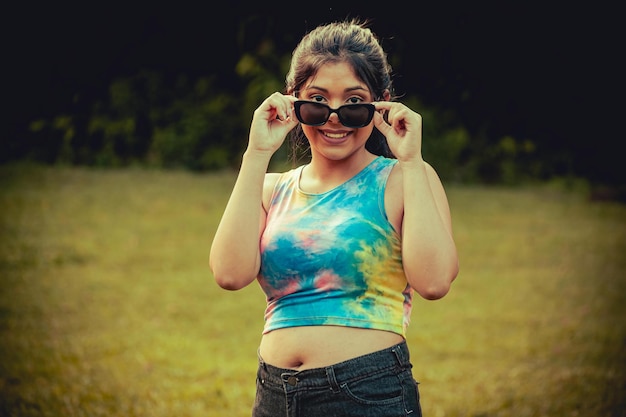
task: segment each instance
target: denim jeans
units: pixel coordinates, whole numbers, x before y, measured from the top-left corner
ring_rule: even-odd
[[[256,385],[256,397],[252,417],[259,417],[416,417],[422,416],[419,400],[418,383],[413,379],[408,347],[404,342],[398,345],[323,368],[310,369],[299,371],[278,368],[264,362],[260,356]]]

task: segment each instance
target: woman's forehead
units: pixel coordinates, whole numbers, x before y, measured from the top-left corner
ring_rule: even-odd
[[[350,64],[343,62],[337,63],[328,63],[321,66],[302,86],[301,90],[312,89],[323,91],[332,89],[358,93],[370,93],[368,86],[363,80],[359,78]]]

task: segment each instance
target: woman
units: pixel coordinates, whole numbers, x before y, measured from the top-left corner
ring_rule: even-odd
[[[257,395],[252,416],[421,416],[419,396],[405,339],[414,291],[428,300],[444,297],[459,270],[446,193],[434,169],[421,158],[421,116],[392,98],[391,68],[376,37],[365,24],[354,20],[320,26],[306,35],[294,51],[285,94],[273,93],[254,112],[248,144],[235,185],[211,247],[210,265],[217,283],[226,290],[239,290],[257,279],[267,296],[265,325],[258,353]],[[310,144],[311,162],[284,173],[266,173],[270,159],[293,128]],[[373,152],[387,147],[393,156],[379,156]]]

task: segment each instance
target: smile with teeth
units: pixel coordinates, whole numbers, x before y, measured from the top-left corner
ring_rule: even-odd
[[[323,131],[324,135],[332,139],[340,139],[346,137],[349,133],[350,132],[345,132],[335,133],[327,132]]]

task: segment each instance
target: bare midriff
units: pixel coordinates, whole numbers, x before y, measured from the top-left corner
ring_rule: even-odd
[[[387,331],[336,326],[306,326],[274,330],[264,335],[261,341],[259,352],[264,362],[280,368],[299,370],[324,367],[390,347],[405,341],[401,335]]]

